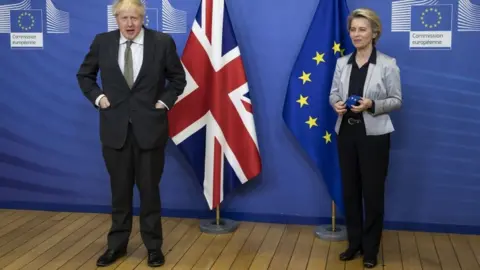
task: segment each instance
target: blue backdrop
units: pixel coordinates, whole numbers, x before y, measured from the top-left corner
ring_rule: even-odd
[[[0,0],[0,170],[0,207],[85,211],[108,211],[110,202],[108,175],[105,170],[99,142],[97,113],[82,95],[76,81],[75,74],[95,34],[108,30],[107,6],[111,2],[104,0]],[[424,28],[433,31],[421,44],[438,47],[417,48],[413,42],[423,38],[415,31],[420,30],[418,6],[410,13],[409,1],[349,0],[349,8],[369,7],[378,11],[383,23],[383,33],[377,49],[396,58],[401,70],[404,99],[403,109],[392,116],[396,130],[392,140],[391,164],[386,193],[386,228],[406,228],[466,232],[480,232],[480,143],[480,121],[477,116],[480,112],[480,76],[478,71],[480,35],[480,14],[475,14],[475,9],[463,9],[458,7],[480,5],[480,0],[446,0],[416,1],[425,4],[447,5],[438,9],[444,14],[426,14],[423,25],[429,16],[442,17],[442,28]],[[314,224],[330,221],[331,201],[323,181],[287,130],[281,116],[289,75],[316,7],[318,0],[279,0],[226,1],[244,60],[256,114],[257,131],[264,169],[260,177],[243,186],[223,202],[222,209],[225,214],[239,219]],[[166,171],[161,183],[161,195],[165,215],[198,217],[210,214],[199,185],[187,163],[171,143],[168,147]],[[173,33],[181,55],[199,0],[148,0],[150,26]],[[9,10],[17,7],[37,9],[31,14],[42,27],[35,26],[25,32],[40,31],[23,36],[15,20],[10,28]],[[20,24],[28,29],[31,18],[23,17]],[[162,12],[174,20],[167,24]],[[135,206],[140,205],[136,195]]]

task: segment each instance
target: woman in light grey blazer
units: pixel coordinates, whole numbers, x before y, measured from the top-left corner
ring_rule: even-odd
[[[399,69],[394,58],[387,56],[374,48],[381,34],[381,23],[379,18],[373,10],[362,8],[353,11],[348,20],[348,29],[353,43],[356,49],[353,53],[338,59],[333,79],[329,101],[338,115],[335,130],[336,130],[343,189],[343,196],[349,245],[347,250],[340,254],[340,259],[344,261],[354,259],[357,254],[364,254],[363,262],[365,267],[372,268],[377,265],[377,256],[383,228],[384,208],[384,186],[388,169],[390,145],[390,133],[394,131],[389,113],[400,108],[402,103],[402,96]],[[363,210],[365,210],[365,220],[363,220]],[[355,96],[361,97],[357,102]]]

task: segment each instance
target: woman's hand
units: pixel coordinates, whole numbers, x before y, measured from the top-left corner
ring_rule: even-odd
[[[338,102],[334,104],[334,108],[337,114],[341,116],[341,115],[345,114],[347,110],[346,111],[346,106],[343,101],[338,101]]]
[[[367,98],[363,98],[359,100],[359,105],[357,106],[352,106],[352,108],[351,110],[356,113],[359,113],[364,111],[367,110],[372,107],[372,100]]]

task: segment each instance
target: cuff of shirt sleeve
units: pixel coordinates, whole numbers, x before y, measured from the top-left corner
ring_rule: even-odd
[[[95,105],[98,107],[99,107],[99,103],[101,98],[106,96],[103,94],[102,94],[98,96],[95,101]]]
[[[372,105],[368,110],[370,113],[374,114],[375,112],[375,102],[376,101],[372,100]]]
[[[163,101],[159,100],[157,102],[162,104],[166,107],[164,108],[168,108],[166,109],[169,110],[169,108]]]

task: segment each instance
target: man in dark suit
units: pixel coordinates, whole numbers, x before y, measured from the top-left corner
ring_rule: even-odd
[[[173,107],[178,96],[181,95],[186,85],[185,72],[176,51],[176,45],[170,36],[143,27],[145,8],[140,0],[117,0],[112,7],[119,29],[111,32],[98,34],[94,39],[77,75],[79,85],[84,94],[99,110],[102,150],[107,170],[110,176],[112,201],[112,225],[108,235],[108,249],[97,261],[97,266],[108,266],[125,254],[132,226],[132,200],[134,183],[138,186],[141,201],[140,220],[140,228],[142,239],[148,251],[148,265],[153,267],[163,265],[165,261],[161,248],[162,244],[161,206],[159,190],[159,184],[164,165],[164,152],[168,136],[167,110]],[[97,83],[97,72],[101,71],[102,90]]]

